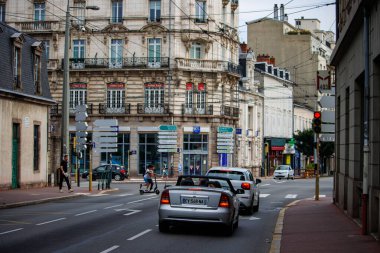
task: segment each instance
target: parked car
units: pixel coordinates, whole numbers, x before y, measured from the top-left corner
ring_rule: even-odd
[[[259,179],[254,179],[254,178],[250,170],[245,168],[229,167],[214,167],[209,169],[206,175],[215,176],[226,177],[230,179],[232,184],[235,189],[242,189],[243,191],[242,193],[237,195],[240,201],[240,209],[245,211],[251,214],[259,210],[260,198],[260,190],[258,185],[262,181]]]
[[[127,173],[123,166],[115,164],[112,164],[112,179],[113,179],[117,181],[121,181],[128,177]],[[110,165],[100,165],[92,170],[92,179],[93,181],[102,178],[103,174],[104,173],[108,171],[108,166]],[[84,171],[82,174],[82,178],[89,180],[89,173],[88,171]]]
[[[277,166],[274,172],[274,176],[273,174],[274,179],[278,178],[279,179],[285,178],[288,179],[294,179],[294,171],[290,165],[280,165],[278,166]]]
[[[210,224],[223,226],[224,231],[227,235],[231,235],[238,226],[239,220],[239,200],[235,194],[242,193],[241,189],[235,190],[231,182],[228,178],[209,176],[199,176],[194,175],[190,176],[179,176],[175,186],[171,186],[164,190],[161,195],[159,208],[158,212],[159,216],[159,232],[168,232],[171,225],[176,225],[181,223],[200,224]]]

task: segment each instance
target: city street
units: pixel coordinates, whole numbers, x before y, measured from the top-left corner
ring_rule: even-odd
[[[163,234],[158,231],[158,218],[157,209],[159,196],[155,194],[149,194],[139,195],[137,183],[118,183],[111,186],[120,190],[104,194],[94,194],[73,199],[9,209],[0,210],[0,252],[145,252],[234,252],[243,251],[264,253],[269,252],[272,236],[279,212],[283,207],[297,199],[312,198],[314,195],[315,179],[279,180],[265,179],[261,185],[260,208],[258,212],[250,216],[241,213],[239,227],[231,237],[225,237],[216,227],[176,227],[167,234]],[[320,196],[332,196],[332,178],[320,178]],[[158,186],[162,191],[163,185]]]

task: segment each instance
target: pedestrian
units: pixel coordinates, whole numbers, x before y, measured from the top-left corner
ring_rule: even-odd
[[[61,162],[59,170],[60,170],[60,177],[59,186],[59,190],[62,194],[63,190],[62,189],[63,181],[64,180],[65,180],[67,185],[68,189],[69,192],[73,192],[69,179],[68,168],[68,156],[69,155],[65,154],[63,159]]]
[[[190,165],[189,171],[189,175],[194,175],[194,169],[193,165]]]
[[[168,170],[167,166],[165,162],[163,162],[162,177],[163,179],[164,177],[167,181],[168,177]]]
[[[195,172],[194,174],[197,175],[201,175],[201,170],[200,165],[196,165]]]

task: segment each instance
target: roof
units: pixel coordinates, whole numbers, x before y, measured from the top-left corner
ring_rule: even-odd
[[[226,170],[235,171],[242,172],[249,171],[249,169],[236,167],[213,167],[208,170]]]
[[[39,41],[29,35],[21,33],[12,27],[0,22],[0,53],[1,57],[0,66],[0,77],[1,75],[0,88],[2,93],[6,93],[11,96],[17,95],[17,97],[21,97],[25,94],[25,98],[29,98],[33,97],[33,100],[43,100],[44,103],[48,102],[53,103],[48,80],[47,65],[46,55],[43,50],[41,57],[41,93],[35,93],[33,62],[33,54],[35,47],[40,45]],[[14,83],[13,64],[14,58],[13,53],[13,47],[14,39],[18,39],[22,38],[21,47],[21,78],[22,88],[20,89],[15,88]]]

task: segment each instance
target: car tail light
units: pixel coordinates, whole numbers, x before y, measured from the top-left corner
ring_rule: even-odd
[[[241,188],[245,190],[250,190],[251,185],[249,183],[245,182],[244,181],[241,185]]]
[[[162,205],[166,204],[170,204],[170,197],[169,192],[168,190],[164,190],[162,193],[160,203]]]
[[[229,199],[228,195],[227,195],[224,193],[222,193],[220,198],[219,207],[228,208],[230,206]]]
[[[125,174],[126,172],[123,168],[122,170],[121,168],[120,173]]]

